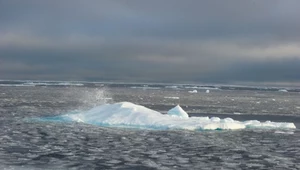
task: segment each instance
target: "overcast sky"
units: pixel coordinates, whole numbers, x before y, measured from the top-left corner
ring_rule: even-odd
[[[0,0],[0,79],[25,79],[58,80],[127,81],[143,82],[147,81],[158,82],[234,82],[238,81],[253,82],[291,82],[300,81],[300,0],[294,0],[196,0]]]

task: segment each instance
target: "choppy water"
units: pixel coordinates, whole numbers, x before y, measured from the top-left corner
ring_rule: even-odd
[[[52,87],[47,86],[15,87],[6,86],[0,88],[0,168],[15,169],[300,169],[300,129],[290,130],[275,129],[271,130],[261,130],[257,129],[230,131],[162,131],[127,129],[102,127],[78,123],[31,122],[27,118],[59,115],[77,109],[83,110],[108,102],[128,101],[139,104],[145,105],[155,110],[165,112],[179,102],[187,112],[201,114],[213,114],[239,116],[239,119],[248,119],[247,114],[252,113],[253,118],[261,119],[257,114],[263,115],[265,120],[270,115],[270,119],[275,119],[274,116],[283,116],[282,119],[293,120],[297,123],[300,115],[300,95],[298,91],[285,93],[274,91],[242,90],[213,90],[208,94],[200,90],[195,94],[188,93],[188,89],[149,89],[121,87],[59,86]],[[179,99],[169,98],[165,97],[179,97]]]

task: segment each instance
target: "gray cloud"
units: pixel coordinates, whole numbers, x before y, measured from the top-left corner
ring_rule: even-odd
[[[278,0],[254,1],[241,1],[237,0],[221,1],[214,0],[210,1],[189,0],[185,1],[167,0],[163,2],[157,0],[149,1],[124,0],[116,1],[104,0],[100,1],[94,0],[83,1],[75,0],[57,0],[49,1],[29,0],[25,1],[17,0],[1,0],[0,5],[0,78],[13,79],[45,79],[74,80],[111,80],[134,81],[162,81],[167,82],[204,81],[210,82],[223,81],[299,81],[300,79],[295,73],[298,69],[300,54],[300,23],[298,17],[300,13],[298,9],[300,2],[296,0],[282,1]]]
[[[242,61],[234,63],[231,65],[230,69],[224,69],[223,72],[218,72],[214,74],[213,73],[208,76],[199,77],[200,79],[212,82],[219,82],[226,83],[234,81],[241,82],[245,81],[248,82],[295,82],[299,81],[300,77],[299,73],[300,69],[300,59],[295,57],[295,58],[284,59],[280,59],[260,61],[252,61],[246,62]]]

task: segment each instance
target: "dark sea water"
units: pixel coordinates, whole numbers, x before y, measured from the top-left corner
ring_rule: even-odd
[[[151,85],[137,84],[87,83],[45,82],[0,81],[0,169],[279,169],[300,169],[300,96],[299,89],[293,88],[257,87],[235,86],[218,86],[212,85],[208,86],[149,84]],[[294,122],[298,129],[256,129],[234,130],[206,131],[171,130],[146,130],[109,127],[104,127],[74,122],[46,122],[32,121],[32,118],[60,115],[77,110],[87,110],[105,103],[112,103],[126,101],[142,105],[165,114],[170,109],[178,104],[192,116],[217,116],[222,118],[229,117],[242,121],[252,119],[263,121],[269,120],[277,122]],[[197,90],[197,93],[188,93],[193,90]]]

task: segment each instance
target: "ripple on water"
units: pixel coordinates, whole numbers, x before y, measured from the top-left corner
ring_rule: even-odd
[[[240,131],[206,132],[180,131],[159,131],[137,130],[98,127],[82,124],[53,124],[49,123],[45,129],[45,123],[33,123],[26,122],[18,126],[11,126],[0,131],[0,164],[11,166],[31,166],[44,168],[57,167],[61,169],[85,169],[100,168],[104,169],[117,168],[121,168],[136,169],[140,168],[167,169],[209,169],[213,168],[234,169],[297,169],[300,158],[299,132],[296,130],[293,135],[281,134],[271,130],[259,131],[246,130]]]

